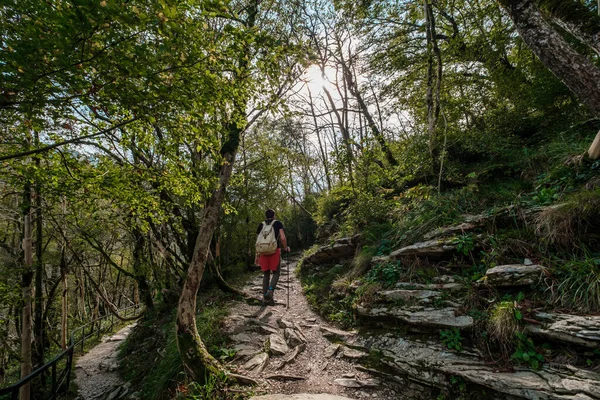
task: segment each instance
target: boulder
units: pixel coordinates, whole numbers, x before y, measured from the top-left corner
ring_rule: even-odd
[[[315,253],[305,258],[303,262],[303,266],[313,264],[313,265],[322,264],[327,264],[335,262],[339,260],[347,259],[353,257],[356,251],[357,245],[358,247],[360,236],[358,235],[352,236],[354,237],[338,239],[330,245],[320,247]]]
[[[465,315],[457,317],[455,308],[433,309],[435,308],[415,307],[404,308],[398,307],[377,307],[369,308],[359,305],[356,309],[358,315],[362,317],[375,318],[389,321],[391,319],[414,326],[431,329],[439,329],[456,328],[461,330],[470,328],[473,324],[473,318]]]
[[[272,334],[269,336],[270,346],[270,350],[273,355],[284,355],[289,352],[289,348],[284,338],[278,334]]]
[[[537,313],[535,316],[537,320],[543,321],[541,325],[528,325],[526,329],[528,332],[548,340],[568,343],[594,349],[600,348],[600,316],[580,316],[565,314]]]
[[[539,282],[544,272],[544,267],[537,265],[511,264],[513,265],[505,265],[497,266],[488,270],[483,280],[486,284],[497,287],[526,286]]]

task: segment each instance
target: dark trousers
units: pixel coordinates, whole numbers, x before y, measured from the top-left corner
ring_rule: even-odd
[[[274,271],[268,270],[263,272],[263,295],[266,294],[269,288],[275,289],[280,277],[281,261],[280,257],[277,269]],[[270,276],[272,272],[272,277]]]

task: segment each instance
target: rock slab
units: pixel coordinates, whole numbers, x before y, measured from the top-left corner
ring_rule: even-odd
[[[313,254],[305,258],[303,262],[303,266],[312,264],[314,265],[331,263],[338,260],[350,258],[354,256],[357,247],[360,239],[360,235],[356,235],[349,238],[344,238],[336,240],[333,244],[321,247]]]
[[[513,398],[537,400],[583,400],[600,399],[600,374],[565,365],[559,370],[548,367],[538,371],[519,369],[515,372],[500,372],[488,365],[475,354],[451,352],[436,343],[421,343],[391,336],[373,336],[359,339],[361,345],[368,349],[380,349],[383,353],[382,362],[395,371],[397,376],[403,376],[420,385],[442,389],[452,388],[452,377],[461,377],[467,382],[486,388],[494,394],[504,396],[490,398]]]
[[[526,286],[534,284],[538,282],[542,276],[544,271],[543,267],[539,265],[534,265],[512,264],[510,265],[505,265],[497,266],[488,270],[483,280],[489,285],[497,287]]]
[[[327,394],[295,394],[291,395],[277,394],[270,395],[265,395],[252,397],[249,399],[258,400],[354,400],[349,398],[335,395]]]
[[[389,257],[392,259],[396,259],[407,256],[425,257],[439,259],[447,257],[454,253],[456,246],[453,239],[443,240],[436,240],[438,239],[424,242],[416,243],[412,245],[401,248],[390,253]]]
[[[565,342],[594,349],[600,348],[600,316],[581,316],[565,314],[537,313],[535,316],[537,320],[543,321],[541,325],[529,325],[526,331],[553,341]]]
[[[460,316],[456,316],[456,310],[452,308],[436,309],[432,308],[414,307],[409,308],[385,307],[377,307],[369,308],[359,305],[356,309],[359,316],[383,319],[387,320],[392,319],[398,320],[406,324],[427,328],[440,329],[450,328],[467,329],[473,325],[473,317],[464,315]]]

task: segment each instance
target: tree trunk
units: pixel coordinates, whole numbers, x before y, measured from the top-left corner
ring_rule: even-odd
[[[513,21],[521,37],[531,50],[539,57],[543,64],[589,107],[595,115],[600,116],[600,69],[586,57],[575,51],[570,45],[549,23],[545,21],[541,13],[532,0],[498,0],[508,13]]]
[[[521,37],[531,50],[539,57],[543,64],[589,107],[596,116],[600,116],[600,69],[586,57],[576,52],[564,38],[548,23],[544,19],[541,13],[532,0],[498,0],[508,13],[513,21]],[[593,160],[600,158],[600,131],[586,154]]]
[[[35,204],[35,211],[36,215],[35,222],[36,233],[35,248],[36,259],[35,268],[35,281],[34,324],[35,360],[34,364],[36,368],[44,365],[44,335],[43,312],[43,277],[44,273],[43,264],[43,232],[42,209],[41,186],[37,177],[34,192]],[[40,161],[37,157],[35,161],[37,170],[40,171]],[[39,146],[39,139],[36,131],[35,138],[36,146]]]
[[[32,284],[34,276],[33,267],[33,254],[32,231],[31,190],[30,185],[26,183],[23,226],[23,238],[24,266],[24,272],[22,276],[22,298],[23,302],[22,315],[21,342],[21,378],[24,378],[32,372],[32,292]],[[19,400],[30,400],[30,382],[20,387]]]
[[[64,244],[61,251],[60,273],[62,286],[61,307],[61,348],[66,350],[67,346],[67,338],[68,334],[67,330],[68,312],[68,292],[67,275],[66,250]]]
[[[356,99],[360,109],[367,121],[369,127],[374,137],[380,145],[389,165],[392,166],[397,166],[398,164],[384,138],[369,110],[368,107],[361,94],[352,71],[342,56],[340,56],[340,61],[342,66],[344,78],[350,92]]]
[[[176,339],[179,352],[184,365],[194,380],[202,382],[208,377],[216,375],[223,370],[220,364],[208,351],[198,333],[196,322],[196,309],[197,295],[206,265],[211,240],[215,230],[221,210],[226,188],[230,179],[243,128],[247,123],[246,116],[247,98],[234,99],[233,106],[233,114],[230,121],[225,127],[226,138],[220,152],[222,158],[218,170],[218,183],[204,210],[203,216],[195,243],[193,254],[184,283],[177,308],[176,329]],[[241,78],[247,74],[250,57],[250,47],[247,45],[239,55],[238,62],[239,67],[235,77],[234,82],[242,86],[243,82]],[[260,0],[253,0],[247,8],[248,18],[245,22],[245,27],[250,30],[254,28]]]
[[[547,11],[551,16],[553,21],[570,34],[589,47],[600,56],[600,17],[596,14],[586,5],[576,0],[537,0],[537,3],[543,11]]]
[[[134,227],[132,233],[134,239],[133,260],[133,269],[140,293],[144,303],[147,309],[152,309],[154,306],[150,287],[147,282],[146,261],[144,257],[145,237],[143,233],[136,227]],[[134,223],[134,218],[131,218],[132,223]]]
[[[442,71],[441,53],[437,43],[437,37],[435,25],[435,21],[431,5],[428,0],[424,0],[424,12],[426,24],[427,52],[428,63],[426,100],[427,108],[427,123],[429,139],[429,146],[430,154],[433,160],[434,171],[439,166],[439,157],[436,128],[439,117],[440,107],[440,98]],[[437,67],[434,74],[434,57]],[[435,84],[435,94],[434,91],[434,82]]]
[[[232,151],[223,155],[224,161],[219,168],[219,181],[218,186],[212,195],[205,209],[195,246],[193,257],[189,267],[187,275],[178,304],[176,325],[177,333],[177,346],[183,362],[193,378],[197,381],[203,381],[207,376],[216,374],[222,370],[221,366],[218,361],[211,356],[198,334],[196,323],[196,307],[197,295],[206,265],[210,242],[218,221],[220,210],[224,197],[224,193],[231,176],[237,145]],[[231,136],[237,135],[239,140],[240,129],[234,123],[230,128]]]
[[[312,94],[309,87],[307,86],[308,91],[309,95],[309,103],[311,110],[311,112],[315,129],[315,133],[318,139],[319,149],[323,163],[324,170],[328,189],[330,191],[332,187],[328,163],[328,158],[324,149],[321,138],[320,132],[319,125],[317,121],[316,114],[313,101]]]

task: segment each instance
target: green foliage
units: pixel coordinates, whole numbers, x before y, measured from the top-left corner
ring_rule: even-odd
[[[389,254],[392,250],[392,244],[390,240],[388,239],[383,239],[377,248],[376,253],[377,256],[384,256]]]
[[[345,211],[355,196],[351,188],[346,186],[340,186],[333,189],[328,193],[321,196],[317,201],[317,222],[320,224],[324,223],[339,216],[341,212]]]
[[[452,243],[456,246],[456,250],[461,253],[465,255],[469,255],[474,248],[473,235],[471,234],[464,234],[455,238]]]
[[[523,333],[517,332],[515,333],[516,341],[516,349],[511,358],[519,363],[524,364],[534,370],[537,370],[541,368],[542,364],[545,360],[543,354],[539,353],[532,339]]]
[[[463,338],[460,332],[456,327],[451,329],[441,330],[440,333],[440,340],[448,349],[452,350],[461,351],[462,349],[462,344]]]
[[[379,263],[373,266],[368,272],[365,278],[367,282],[374,283],[380,283],[386,287],[391,287],[395,285],[398,281],[402,273],[401,262],[397,261],[398,262],[393,262]]]
[[[303,268],[300,273],[303,290],[311,307],[330,321],[339,323],[346,328],[351,326],[354,322],[354,318],[352,308],[353,302],[353,298],[343,293],[335,293],[332,289],[334,282],[338,281],[348,269],[348,265],[338,264],[336,265],[325,265],[319,266],[319,270],[315,270]]]
[[[551,204],[558,199],[559,199],[560,195],[558,193],[556,188],[550,187],[552,188],[541,188],[537,194],[533,196],[533,201],[537,204],[542,206],[546,206]]]
[[[213,355],[221,361],[224,362],[228,361],[234,358],[237,352],[237,350],[232,348],[227,348],[223,347],[213,346],[210,351]]]

